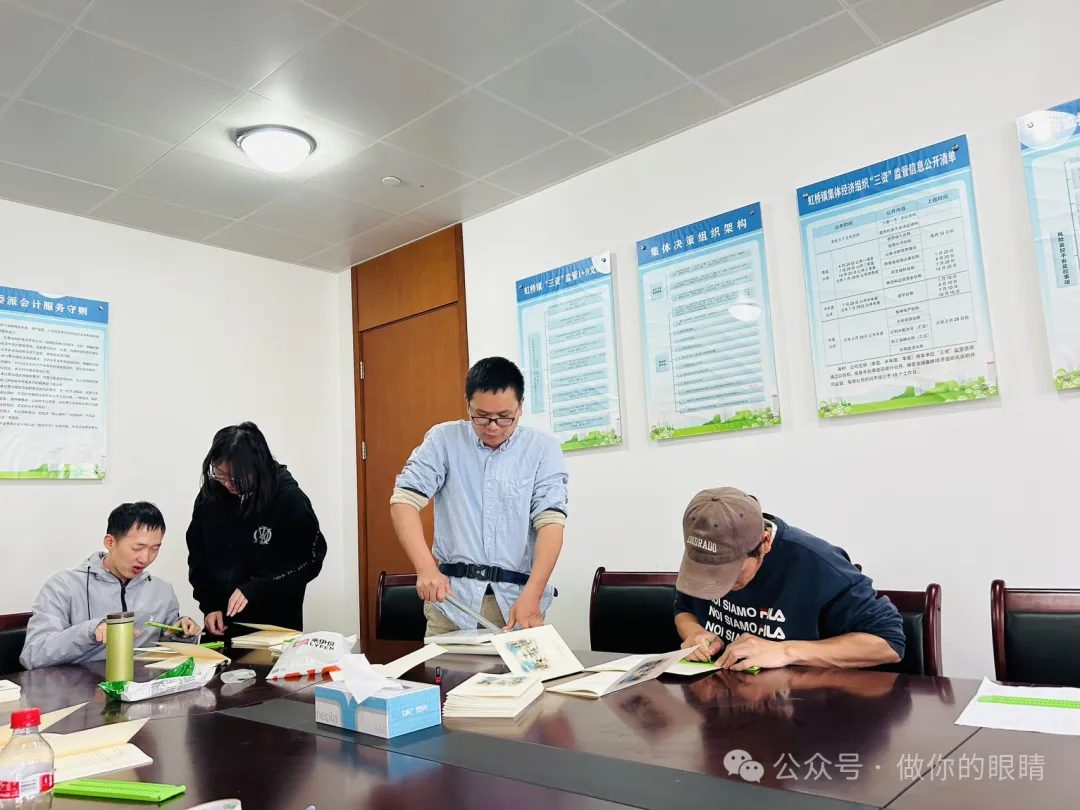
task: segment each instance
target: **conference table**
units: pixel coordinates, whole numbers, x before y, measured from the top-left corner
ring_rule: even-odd
[[[264,651],[239,651],[229,668],[253,668],[257,680],[223,685],[217,677],[202,690],[131,704],[109,703],[98,689],[100,667],[61,667],[5,676],[23,685],[23,703],[49,710],[87,701],[87,705],[50,730],[61,732],[143,717],[151,719],[132,740],[154,760],[152,765],[104,777],[187,785],[187,793],[164,806],[181,810],[215,799],[240,798],[246,810],[402,807],[474,808],[486,805],[567,810],[664,809],[674,806],[751,806],[756,810],[859,810],[863,808],[1059,808],[1074,805],[1070,766],[1080,754],[1080,738],[959,727],[953,722],[978,689],[978,681],[876,672],[802,668],[763,671],[756,675],[722,672],[690,679],[666,676],[597,700],[548,693],[516,720],[444,720],[442,726],[387,740],[314,723],[314,679],[277,683],[264,680],[272,661]],[[412,669],[404,679],[432,683],[440,673],[443,694],[477,672],[505,672],[498,657],[443,655]],[[56,798],[54,809],[102,807],[102,803]],[[587,667],[619,656],[581,651],[577,656]],[[152,678],[155,672],[137,672],[136,680]],[[739,768],[749,758],[758,767]]]

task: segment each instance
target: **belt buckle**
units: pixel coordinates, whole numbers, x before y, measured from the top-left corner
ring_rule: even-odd
[[[487,568],[484,566],[477,566],[476,571],[478,578],[483,579],[487,579]]]

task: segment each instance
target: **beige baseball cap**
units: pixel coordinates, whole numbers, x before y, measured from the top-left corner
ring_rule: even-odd
[[[717,488],[702,491],[692,499],[683,516],[684,554],[676,584],[677,590],[689,596],[713,601],[721,598],[731,590],[741,571],[744,560],[763,540],[765,524],[760,505],[754,497],[734,488]]]

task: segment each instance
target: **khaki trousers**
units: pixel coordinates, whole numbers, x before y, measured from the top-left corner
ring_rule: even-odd
[[[434,603],[425,602],[424,611],[427,622],[426,636],[440,635],[461,630],[437,608]],[[502,614],[494,594],[490,592],[483,597],[480,613],[484,618],[501,628],[506,625],[506,619]]]

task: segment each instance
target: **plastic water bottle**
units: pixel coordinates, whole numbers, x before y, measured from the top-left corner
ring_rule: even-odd
[[[55,770],[54,765],[54,753],[50,745],[39,733],[40,711],[37,707],[17,711],[12,714],[10,722],[12,737],[0,753],[0,810],[43,810],[52,806]]]

